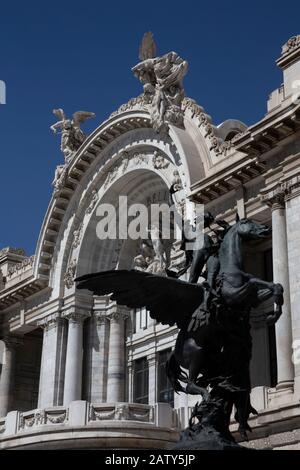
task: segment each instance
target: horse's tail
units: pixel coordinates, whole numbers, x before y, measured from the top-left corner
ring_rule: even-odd
[[[175,357],[175,354],[172,352],[166,363],[166,370],[167,376],[173,387],[176,393],[178,393],[181,391],[185,391],[185,390],[180,383],[180,381],[187,383],[187,375],[178,363]]]

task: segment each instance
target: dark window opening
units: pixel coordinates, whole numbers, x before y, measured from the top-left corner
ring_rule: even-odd
[[[134,382],[133,397],[133,401],[136,403],[148,404],[149,400],[149,373],[148,362],[146,357],[139,359],[134,362]]]
[[[167,376],[166,371],[166,363],[171,352],[171,348],[163,351],[159,352],[158,357],[158,394],[157,401],[160,402],[170,403],[173,408],[174,405],[174,391],[172,386]]]
[[[230,141],[231,140],[238,134],[239,134],[240,131],[236,130],[233,130],[229,132],[226,136],[224,140],[226,141]]]

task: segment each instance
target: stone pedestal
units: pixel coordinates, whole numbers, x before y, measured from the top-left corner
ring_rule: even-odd
[[[64,395],[64,405],[68,406],[71,401],[81,400],[82,386],[82,372],[83,350],[83,325],[84,319],[88,316],[78,313],[73,312],[64,316],[68,319],[68,335],[65,372]]]
[[[273,272],[274,282],[282,284],[284,291],[284,299],[283,312],[276,324],[277,367],[278,373],[278,389],[286,388],[292,386],[294,378],[294,370],[292,360],[292,329],[291,320],[290,297],[288,262],[286,221],[285,206],[283,195],[279,194],[272,201],[272,214],[273,254]]]
[[[59,315],[52,315],[38,323],[43,329],[43,341],[41,367],[40,375],[39,392],[38,407],[42,408],[50,406],[62,405],[63,401],[64,378],[65,368],[66,349],[67,329],[66,320],[62,319]]]
[[[13,405],[13,389],[15,377],[16,359],[16,350],[17,346],[21,344],[21,339],[13,337],[4,337],[3,340],[5,345],[2,368],[0,378],[0,417],[5,417],[11,409]]]
[[[117,306],[116,306],[113,311],[109,314],[110,324],[108,368],[107,395],[109,402],[122,402],[125,398],[125,320],[128,315],[126,310]]]

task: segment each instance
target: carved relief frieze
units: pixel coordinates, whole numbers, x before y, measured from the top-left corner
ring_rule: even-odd
[[[77,261],[76,259],[72,259],[69,263],[69,264],[65,273],[64,279],[65,285],[68,289],[72,288],[72,287],[74,284],[74,279],[77,265]]]
[[[81,222],[78,228],[74,231],[73,236],[73,249],[77,248],[80,244],[82,238],[83,232],[83,222]]]
[[[89,214],[92,212],[97,203],[99,199],[99,197],[98,193],[95,189],[92,191],[92,195],[91,200],[87,209],[86,208],[86,213]]]

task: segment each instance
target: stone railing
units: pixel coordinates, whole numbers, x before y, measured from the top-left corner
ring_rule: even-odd
[[[89,421],[117,420],[124,420],[137,421],[141,422],[155,424],[155,410],[153,406],[145,405],[141,404],[121,403],[117,403],[115,404],[98,404],[100,405],[91,404],[89,407]]]
[[[56,408],[43,409],[39,409],[26,412],[19,414],[17,428],[17,432],[25,430],[31,428],[35,426],[45,425],[49,425],[66,424],[68,421],[68,409],[61,407],[54,407]]]
[[[7,418],[0,418],[0,441],[2,436],[34,431],[45,426],[60,426],[65,427],[102,425],[102,422],[118,423],[119,421],[126,422],[138,423],[154,427],[158,427],[174,429],[177,427],[178,420],[175,412],[168,403],[158,403],[154,405],[149,405],[129,403],[114,403],[92,404],[85,401],[76,401],[70,403],[69,407],[58,406],[41,409],[37,409],[24,412],[13,411],[7,414]]]

